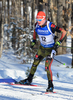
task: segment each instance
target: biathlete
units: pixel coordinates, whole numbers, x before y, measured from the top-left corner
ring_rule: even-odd
[[[27,84],[27,85],[31,84],[34,74],[36,71],[37,67],[41,61],[42,61],[45,56],[46,58],[45,65],[45,69],[47,73],[48,83],[48,88],[46,89],[47,93],[48,91],[53,92],[54,87],[53,82],[52,76],[51,65],[53,61],[53,55],[57,52],[55,52],[56,50],[60,45],[66,36],[66,31],[63,29],[57,26],[51,22],[47,20],[46,21],[46,16],[44,12],[43,11],[39,11],[37,14],[36,19],[37,23],[36,23],[33,35],[33,40],[31,46],[32,49],[36,43],[36,39],[37,35],[38,35],[40,42],[40,46],[37,53],[36,54],[34,58],[34,61],[31,68],[30,73],[27,79],[21,80],[17,83],[20,84]],[[54,36],[55,38],[55,32],[61,33],[62,34],[60,39],[55,44]]]

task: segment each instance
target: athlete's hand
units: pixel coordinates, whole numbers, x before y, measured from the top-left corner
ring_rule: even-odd
[[[31,44],[30,48],[33,48],[36,43],[36,40],[33,40]]]
[[[61,42],[59,41],[57,41],[54,46],[54,48],[56,51],[59,46],[60,46]]]
[[[33,48],[35,44],[36,43],[32,42],[30,48]]]

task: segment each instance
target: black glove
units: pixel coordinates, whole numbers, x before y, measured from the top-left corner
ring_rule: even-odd
[[[60,46],[61,42],[59,41],[57,41],[54,46],[54,48],[56,51],[59,46]]]
[[[33,48],[36,43],[36,40],[33,40],[31,44],[30,48]]]

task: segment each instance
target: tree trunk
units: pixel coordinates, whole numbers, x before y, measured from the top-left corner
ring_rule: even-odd
[[[67,12],[68,10],[68,0],[64,0],[63,3],[63,12],[62,10],[63,16],[63,21],[62,28],[67,31],[69,31],[65,29],[68,29],[68,25],[69,21]],[[62,54],[66,54],[66,48],[62,48]],[[66,39],[62,42],[62,46],[66,46]]]
[[[7,18],[7,24],[9,24],[10,20],[10,16],[9,11],[10,13],[9,9],[10,11],[9,6],[9,0],[7,0],[7,13],[8,11]],[[7,32],[7,41],[9,41],[9,32]],[[7,47],[9,47],[9,44],[7,42]],[[9,30],[9,25],[8,28]]]
[[[2,22],[2,30],[1,35],[1,39],[0,52],[0,56],[1,58],[3,47],[3,38],[4,28],[3,30],[4,22],[4,12],[5,4],[5,0],[3,0],[2,3],[2,20],[1,18]]]
[[[9,5],[9,0],[7,0],[7,14],[8,12],[7,16],[8,14],[7,21],[8,25],[9,24],[10,18],[10,13],[9,15],[10,10],[9,7],[10,3]]]
[[[38,11],[43,11],[43,0],[39,0],[38,3],[37,7],[38,5]]]
[[[51,10],[51,20],[56,26],[57,24],[57,0],[51,0],[50,8]]]
[[[72,13],[71,20],[71,24],[73,27],[73,0],[72,1],[72,7],[71,5],[72,9]],[[72,69],[73,67],[73,49],[72,49],[71,48],[72,58]],[[73,48],[73,38],[71,40],[71,47]],[[72,37],[73,35],[73,29],[72,27],[71,31]]]
[[[31,16],[33,16],[31,17],[32,19],[31,19],[31,24],[33,29],[34,28],[34,24],[35,24],[35,15],[34,15],[35,9],[37,7],[35,3],[35,0],[32,1],[32,7],[31,8],[32,8],[32,15]],[[35,6],[36,6],[36,7]]]
[[[62,16],[63,4],[63,0],[57,0],[57,10],[58,8],[57,13],[57,25],[62,28],[63,20],[62,21],[63,16]],[[62,54],[62,48],[58,48],[58,50],[57,54]],[[57,35],[60,39],[61,36],[62,35],[58,33]]]
[[[0,2],[0,45],[1,43],[1,39],[2,27],[2,2]]]
[[[49,0],[43,0],[43,9],[45,10],[46,18],[47,19],[49,19],[49,2],[50,4]]]
[[[15,6],[15,0],[10,1],[12,2],[12,12],[11,13],[12,17],[14,17],[16,12],[14,11],[17,10],[13,8],[17,8]]]
[[[23,28],[26,28],[27,26],[27,0],[23,0],[23,17],[24,21],[23,24]]]
[[[12,37],[12,47],[15,51],[16,47],[16,41],[15,36],[16,38],[16,33],[15,29],[16,25],[13,24],[13,28]],[[16,2],[12,1],[12,17],[16,17],[15,16],[17,12],[14,11],[17,10],[13,8],[15,8],[15,3]],[[15,22],[15,20],[11,20],[14,22]]]

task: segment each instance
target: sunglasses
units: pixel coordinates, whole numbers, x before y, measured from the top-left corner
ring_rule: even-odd
[[[36,19],[36,21],[41,21],[46,17],[43,17],[43,19]]]
[[[36,21],[42,21],[44,19],[36,19]]]

